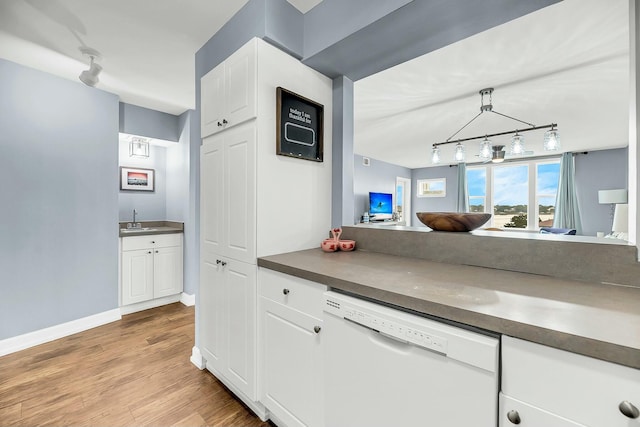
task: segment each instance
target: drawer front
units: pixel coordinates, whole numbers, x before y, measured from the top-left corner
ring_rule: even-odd
[[[592,427],[640,427],[640,417],[633,419],[624,415],[619,407],[622,402],[628,402],[640,410],[640,370],[635,369],[510,337],[502,336],[502,390],[506,395],[582,424]]]
[[[125,237],[122,238],[122,251],[145,249],[146,248],[154,248],[163,247],[180,246],[182,243],[182,233],[173,233],[169,234],[149,235]]]
[[[499,427],[509,427],[517,425],[524,427],[587,427],[582,424],[579,424],[518,400],[512,398],[501,393],[500,396],[499,423]]]
[[[323,294],[327,289],[327,286],[264,268],[259,268],[258,281],[258,289],[259,295],[317,318],[322,318],[323,302]]]

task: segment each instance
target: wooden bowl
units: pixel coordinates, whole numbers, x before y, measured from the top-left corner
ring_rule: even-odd
[[[435,231],[466,232],[473,230],[483,225],[491,218],[491,214],[487,213],[466,213],[444,212],[418,212],[416,214],[419,220],[425,225]]]

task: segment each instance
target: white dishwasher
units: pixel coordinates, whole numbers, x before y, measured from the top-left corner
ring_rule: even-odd
[[[325,357],[325,418],[327,427],[423,426],[428,427],[497,427],[499,375],[499,338],[475,332],[328,290],[325,294],[323,333]]]

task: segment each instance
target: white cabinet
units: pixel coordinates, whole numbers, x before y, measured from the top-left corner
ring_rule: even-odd
[[[256,325],[256,266],[222,257],[204,259],[201,271],[200,303],[203,308],[200,311],[200,350],[207,361],[206,365],[209,370],[224,377],[233,387],[251,399],[255,400],[255,355]]]
[[[210,256],[219,255],[250,263],[256,263],[256,157],[256,139],[255,126],[250,122],[209,137],[204,140],[201,149],[201,243],[203,255]]]
[[[524,427],[587,427],[571,421],[549,412],[509,397],[501,393],[500,396],[500,402],[499,427],[507,427],[517,425]]]
[[[520,415],[522,426],[546,427],[551,426],[625,427],[640,426],[640,417],[633,418],[633,408],[640,408],[640,370],[631,368],[510,337],[502,336],[502,397],[500,410],[501,418],[500,425],[505,427],[515,424],[506,418],[509,411],[524,411]],[[545,416],[555,416],[555,424],[539,422],[531,420],[546,420]]]
[[[174,234],[122,237],[122,274],[121,305],[125,306],[167,296],[181,293],[183,289],[183,281],[182,234]]]
[[[332,83],[330,79],[305,66],[299,61],[265,42],[254,38],[201,79],[202,145],[200,155],[200,266],[200,296],[198,304],[198,345],[206,367],[262,418],[266,416],[265,408],[258,400],[257,363],[257,257],[278,253],[317,247],[330,228],[331,186],[331,109]],[[279,85],[324,105],[324,162],[312,162],[276,155],[276,89]]]
[[[327,288],[322,285],[261,268],[258,274],[259,301],[260,385],[260,400],[266,407],[285,427],[323,426],[323,395],[322,322],[321,318],[323,293]]]
[[[256,42],[253,40],[232,54],[229,58],[201,78],[201,138],[205,137],[234,126],[256,116]]]

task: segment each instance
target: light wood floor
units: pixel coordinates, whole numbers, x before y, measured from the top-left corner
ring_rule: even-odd
[[[125,316],[122,320],[0,358],[0,426],[33,426],[40,425],[75,426],[269,426],[273,424],[262,422],[239,402],[220,382],[207,371],[199,371],[189,360],[194,340],[194,308],[178,303]]]

